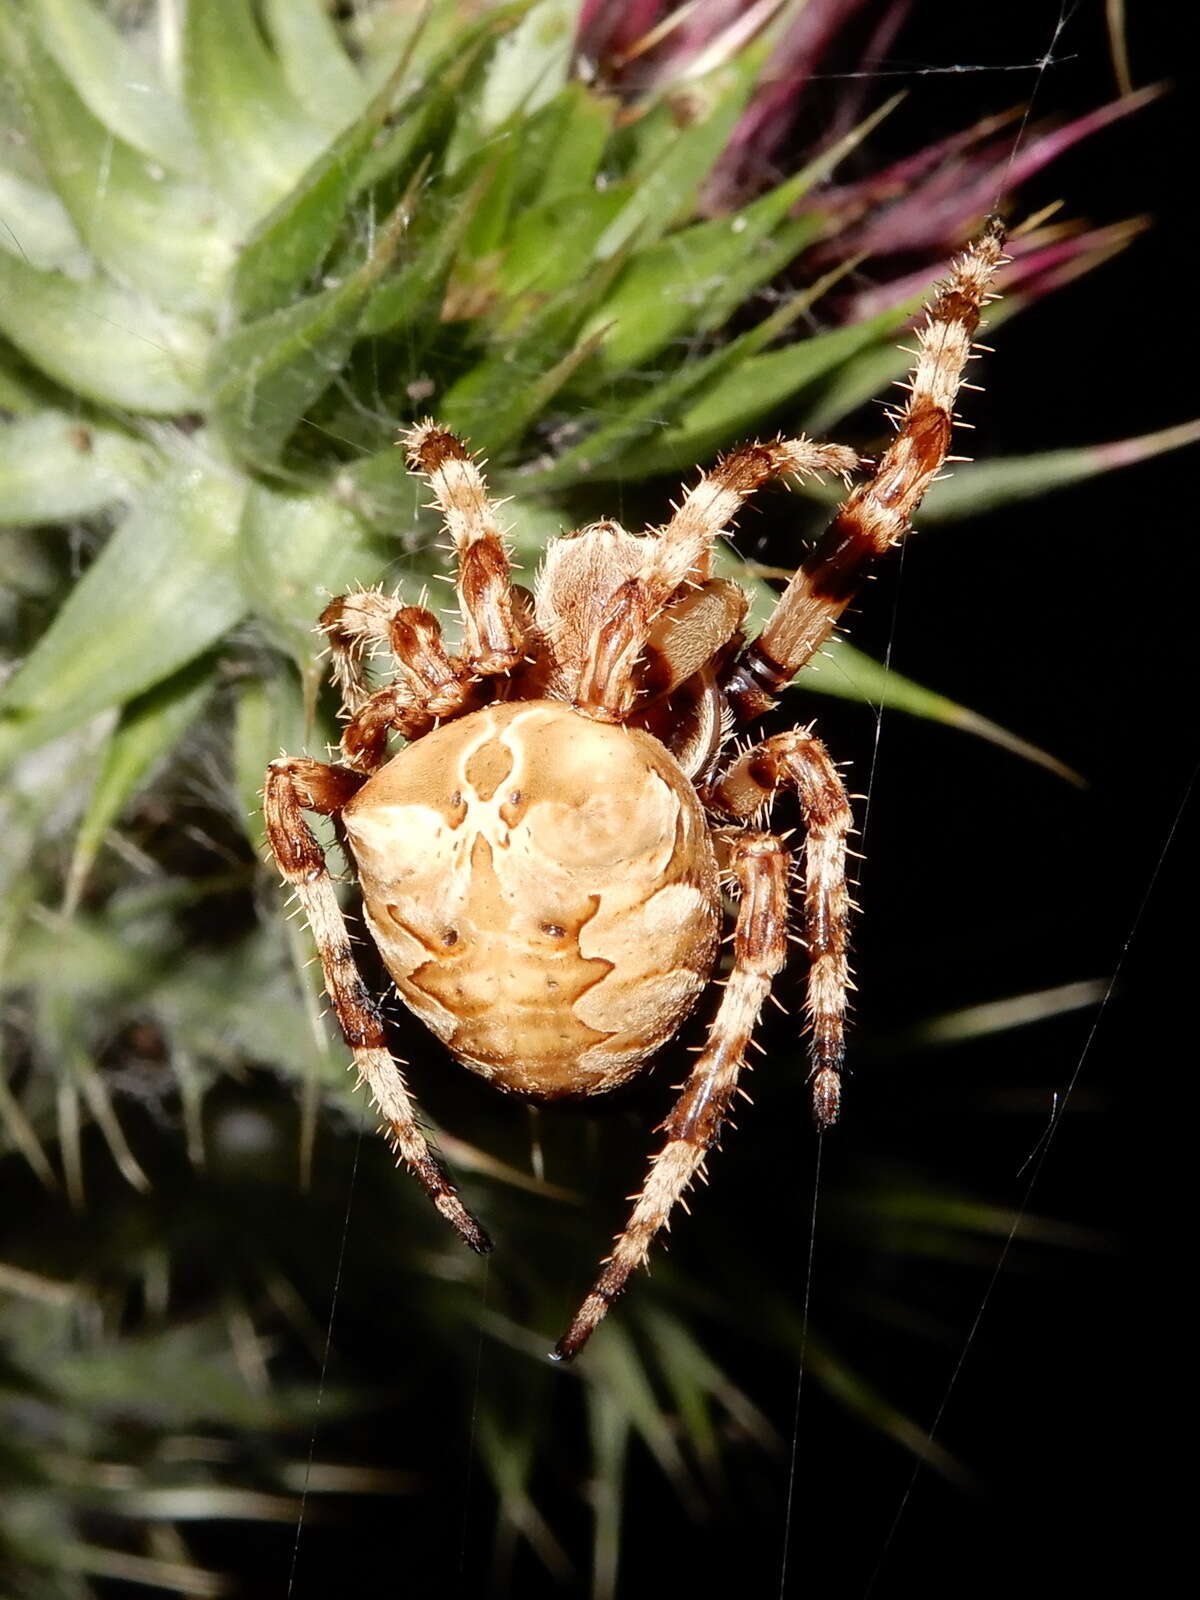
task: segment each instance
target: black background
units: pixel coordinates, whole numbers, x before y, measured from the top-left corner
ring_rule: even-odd
[[[802,1490],[786,1593],[861,1594],[877,1571],[873,1595],[1111,1591],[1124,1581],[1152,1587],[1170,1558],[1178,1504],[1164,1446],[1188,1391],[1177,1284],[1187,1226],[1186,1067],[1195,1056],[1189,1028],[1171,1025],[1190,934],[1191,873],[1183,866],[1195,808],[1180,809],[1196,763],[1193,512],[1185,508],[1193,451],[913,540],[900,571],[882,580],[852,627],[855,640],[897,666],[1056,752],[1090,780],[1082,794],[987,748],[893,714],[883,719],[866,846],[858,968],[875,1016],[902,1017],[930,994],[932,960],[940,1003],[963,1003],[1119,971],[1109,1005],[966,1052],[916,1058],[856,1077],[851,1121],[887,1122],[930,1166],[1010,1205],[1023,1195],[1031,1173],[1017,1174],[1048,1122],[1053,1092],[1075,1085],[1030,1197],[1031,1212],[1095,1231],[1097,1249],[1010,1255],[968,1343],[988,1277],[961,1284],[955,1334],[922,1370],[890,1377],[915,1417],[931,1422],[963,1355],[937,1434],[975,1476],[965,1493],[850,1434],[806,1396],[798,1448]],[[1145,212],[1155,225],[1120,258],[1005,327],[969,410],[980,454],[1009,454],[1139,434],[1195,414],[1187,292],[1191,222],[1184,172],[1195,159],[1194,79],[1171,44],[1169,7],[1130,6],[1128,38],[1135,83],[1175,79],[1163,100],[1073,151],[1023,190],[1017,215],[1062,196],[1068,212],[1102,223]],[[1035,61],[1046,50],[1060,7],[919,6],[893,52],[903,65]],[[1102,5],[1071,6],[1051,64],[1038,78],[1034,115],[1077,115],[1112,96]],[[903,116],[932,137],[1027,94],[1034,76],[915,78]],[[852,744],[857,716],[821,710],[827,736]],[[747,1592],[774,1594],[765,1562]]]

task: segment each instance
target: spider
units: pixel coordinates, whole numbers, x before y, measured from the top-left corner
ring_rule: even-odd
[[[338,818],[361,882],[365,923],[403,1000],[461,1063],[507,1092],[538,1100],[598,1094],[629,1080],[671,1038],[712,980],[721,936],[723,886],[738,898],[732,964],[706,1039],[661,1130],[666,1135],[614,1249],[553,1354],[567,1360],[583,1347],[701,1169],[727,1118],[757,1018],[784,963],[789,927],[789,851],[764,825],[781,790],[795,791],[804,826],[803,928],[812,1105],[820,1130],[838,1117],[848,974],[846,856],[853,816],[841,778],[820,738],[803,726],[727,750],[732,732],[762,715],[826,639],[875,562],[907,533],[910,518],[948,455],[954,402],[1003,248],[1003,227],[993,219],[930,297],[895,438],[791,579],[759,637],[745,642],[746,597],[735,583],[711,575],[713,544],[752,492],[782,474],[848,474],[861,464],[851,450],[798,437],[742,446],[701,476],[663,527],[635,535],[606,520],[551,541],[533,594],[511,583],[508,556],[480,469],[456,435],[428,420],[402,434],[410,469],[426,477],[456,548],[462,651],[449,655],[434,614],[371,589],[334,599],[321,616],[346,714],[339,765],[287,756],[270,764],[263,798],[267,832],[277,864],[307,914],[340,1030],[396,1148],[437,1208],[475,1251],[492,1247],[429,1146],[377,1005],[362,979],[323,855],[303,812]],[[392,682],[372,688],[364,658],[382,646],[397,663]],[[389,759],[391,733],[409,742]]]

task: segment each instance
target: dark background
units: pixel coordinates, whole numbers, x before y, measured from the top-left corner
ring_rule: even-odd
[[[968,1340],[989,1272],[912,1284],[914,1302],[938,1305],[955,1332],[885,1384],[925,1424],[932,1420],[963,1357],[936,1434],[975,1477],[966,1493],[865,1440],[805,1394],[798,1448],[801,1490],[787,1593],[860,1594],[880,1562],[873,1595],[1113,1590],[1126,1580],[1152,1586],[1172,1547],[1174,1497],[1161,1446],[1183,1397],[1177,1280],[1189,1162],[1178,1067],[1195,1057],[1189,1029],[1173,1032],[1178,944],[1189,947],[1192,874],[1183,864],[1196,813],[1181,806],[1196,764],[1193,513],[1183,510],[1194,450],[916,539],[853,623],[854,640],[921,682],[931,683],[1062,757],[1090,780],[1082,794],[989,748],[898,715],[884,715],[871,801],[858,947],[863,1012],[887,1022],[936,1004],[963,1004],[1118,971],[1108,1006],[973,1046],[861,1068],[832,1166],[847,1161],[863,1126],[969,1190],[1019,1204],[1034,1169],[1020,1170],[1049,1121],[1052,1094],[1073,1089],[1028,1201],[1033,1214],[1076,1222],[1096,1235],[1096,1249],[1013,1249]],[[1192,328],[1178,296],[1189,275],[1190,202],[1178,174],[1195,159],[1195,76],[1179,71],[1190,58],[1169,33],[1172,7],[1130,6],[1128,39],[1135,84],[1174,78],[1171,94],[1077,149],[1024,189],[1015,216],[1057,199],[1097,224],[1148,212],[1155,226],[1118,259],[1005,327],[968,408],[980,454],[1011,454],[1139,434],[1195,413]],[[1047,48],[1059,7],[918,7],[894,54],[912,64],[1035,61]],[[1038,87],[1033,115],[1076,115],[1112,96],[1102,5],[1074,6]],[[1027,94],[1033,75],[916,78],[902,116],[932,137]],[[820,707],[825,734],[841,749],[864,742],[860,712]],[[836,1273],[818,1234],[817,1307],[823,1273]],[[767,1562],[748,1592],[773,1594]]]

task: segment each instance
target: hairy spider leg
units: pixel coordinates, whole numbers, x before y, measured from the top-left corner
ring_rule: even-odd
[[[394,618],[405,608],[399,599],[377,588],[366,588],[339,596],[330,602],[318,619],[317,628],[327,638],[331,661],[332,677],[340,695],[344,712],[352,714],[361,708],[374,692],[366,670],[367,661],[378,649],[391,649],[391,629]]]
[[[838,1117],[844,1044],[844,1025],[850,979],[847,930],[850,905],[846,877],[847,838],[854,822],[845,786],[823,742],[808,730],[796,729],[771,737],[735,758],[705,793],[705,804],[723,815],[743,821],[762,818],[783,788],[792,787],[799,797],[805,832],[805,882],[803,935],[809,958],[806,1007],[810,1031],[809,1052],[814,1118],[819,1129],[829,1127]]]
[[[749,1043],[774,978],[785,963],[787,937],[788,854],[778,838],[761,832],[733,836],[729,846],[729,871],[741,894],[734,937],[734,963],[705,1045],[661,1130],[668,1136],[664,1147],[652,1160],[645,1185],[606,1264],[553,1353],[555,1360],[569,1360],[580,1351],[634,1271],[645,1262],[656,1235],[669,1224],[671,1213],[694,1178],[702,1172],[706,1154],[718,1140],[737,1086]]]
[[[594,635],[579,680],[574,702],[577,710],[600,721],[622,721],[630,713],[640,686],[638,669],[650,629],[683,587],[709,581],[713,543],[751,494],[772,479],[787,475],[846,474],[858,466],[858,457],[848,447],[817,443],[801,437],[747,445],[730,453],[685,494],[671,519],[648,543],[643,568],[615,591]]]
[[[956,260],[928,304],[923,325],[917,330],[918,350],[905,404],[896,419],[898,432],[868,480],[853,491],[837,512],[832,523],[792,578],[762,632],[733,665],[724,687],[738,720],[752,720],[772,706],[779,692],[822,645],[880,557],[908,533],[910,520],[947,457],[954,418],[954,405],[997,268],[1003,261],[1003,224],[993,218],[981,236]]]
[[[321,962],[326,989],[358,1075],[385,1120],[394,1152],[403,1159],[435,1206],[471,1248],[482,1253],[492,1248],[487,1234],[463,1204],[446,1172],[430,1150],[398,1063],[389,1052],[380,1012],[360,973],[320,845],[302,815],[303,810],[335,817],[364,783],[361,774],[306,758],[281,758],[269,766],[264,794],[264,814],[268,839],[279,869],[306,913]]]
[[[376,771],[387,758],[387,739],[394,730],[410,741],[425,735],[440,723],[477,708],[481,701],[478,679],[459,658],[447,654],[438,617],[424,607],[393,604],[386,625],[386,644],[394,659],[397,673],[393,681],[346,708],[351,711],[340,742],[348,765],[367,774]],[[342,638],[364,595],[345,596],[328,607],[321,620],[322,627]]]
[[[457,585],[464,630],[463,653],[451,656],[446,649],[440,623],[432,612],[371,588],[336,598],[323,612],[318,624],[329,640],[333,671],[349,719],[341,740],[345,760],[357,771],[372,773],[386,761],[388,735],[395,730],[412,741],[442,722],[471,710],[490,698],[478,688],[480,678],[510,673],[523,659],[529,602],[510,583],[508,558],[480,470],[456,436],[427,420],[401,434],[410,468],[427,479],[457,551]],[[390,651],[398,670],[392,683],[373,690],[366,673],[366,656],[380,648]]]
[[[410,469],[426,477],[458,555],[456,579],[464,631],[463,666],[475,676],[510,674],[523,659],[524,642],[511,587],[509,556],[498,526],[495,504],[490,500],[481,470],[457,436],[428,419],[401,433]]]

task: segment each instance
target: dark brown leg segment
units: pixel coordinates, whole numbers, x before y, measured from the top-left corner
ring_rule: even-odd
[[[741,892],[734,942],[734,963],[706,1044],[662,1129],[668,1137],[664,1147],[652,1161],[644,1191],[638,1196],[624,1232],[617,1237],[615,1250],[553,1353],[555,1359],[568,1360],[579,1352],[633,1272],[645,1261],[654,1238],[669,1222],[671,1212],[703,1165],[708,1150],[717,1142],[745,1063],[746,1051],[772,982],[786,959],[788,856],[778,838],[754,832],[736,837],[730,848],[730,871]]]
[[[850,905],[846,880],[847,837],[854,823],[845,787],[822,741],[803,729],[774,736],[736,758],[712,786],[705,801],[720,812],[743,821],[762,815],[783,787],[794,786],[801,803],[806,835],[805,862],[804,935],[809,957],[807,1012],[811,1031],[810,1054],[814,1117],[819,1128],[829,1127],[838,1116],[849,975],[847,925]]]
[[[777,694],[822,645],[880,557],[903,538],[924,495],[946,460],[954,417],[953,408],[996,269],[1002,263],[1003,227],[995,220],[969,249],[960,256],[928,305],[925,321],[917,333],[919,347],[906,403],[897,420],[898,433],[868,481],[855,489],[839,510],[829,528],[794,575],[759,638],[750,644],[730,673],[725,689],[736,715],[743,721],[759,716],[772,705]]]
[[[480,681],[459,658],[446,654],[440,623],[433,613],[421,607],[404,607],[397,610],[389,626],[389,645],[397,666],[395,681],[371,694],[351,716],[343,732],[341,743],[347,762],[358,771],[373,772],[387,759],[387,739],[394,730],[410,741],[430,732],[437,724],[475,709],[481,702]]]
[[[439,1211],[474,1251],[487,1251],[492,1247],[486,1233],[462,1204],[448,1176],[429,1149],[398,1062],[390,1055],[379,1011],[360,974],[320,845],[302,815],[303,810],[335,816],[361,786],[364,778],[352,771],[303,758],[282,758],[268,768],[264,797],[265,828],[277,863],[307,915],[322,966],[326,989],[358,1074],[386,1122],[394,1151],[405,1161]]]
[[[394,731],[411,740],[428,732],[438,723],[473,709],[479,702],[478,678],[463,661],[446,653],[439,620],[424,607],[407,606],[375,589],[336,598],[323,612],[319,624],[330,640],[334,674],[349,716],[340,742],[346,761],[357,772],[372,773],[386,760],[388,735]],[[371,649],[386,649],[394,659],[397,674],[391,683],[374,690],[366,678],[364,658]]]

